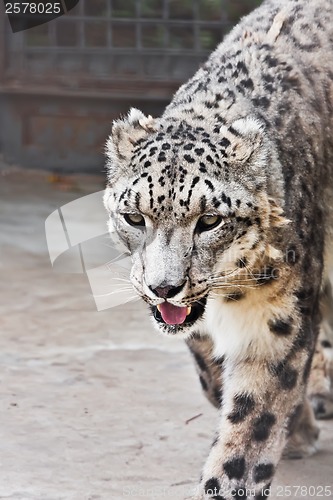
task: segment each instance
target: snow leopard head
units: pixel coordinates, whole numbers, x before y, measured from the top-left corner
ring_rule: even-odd
[[[285,223],[279,204],[271,195],[272,187],[268,186],[267,173],[273,161],[270,145],[262,123],[253,117],[241,117],[229,124],[216,122],[197,123],[188,118],[162,118],[154,120],[133,108],[125,119],[114,122],[111,134],[107,142],[108,172],[108,184],[104,199],[105,205],[110,214],[110,231],[115,231],[131,253],[132,261],[131,282],[138,294],[150,305],[155,323],[163,333],[190,335],[204,322],[206,302],[217,295],[226,301],[240,300],[248,288],[271,278],[261,270],[280,254],[269,242],[271,230]]]

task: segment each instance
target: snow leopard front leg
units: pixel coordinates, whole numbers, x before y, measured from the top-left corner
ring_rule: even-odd
[[[319,429],[316,422],[313,405],[314,394],[318,401],[318,389],[325,383],[322,366],[317,367],[318,362],[318,358],[322,359],[318,352],[318,345],[320,341],[318,338],[317,345],[313,359],[308,386],[307,395],[293,431],[289,438],[283,453],[283,457],[287,459],[304,458],[313,454],[316,450],[316,444],[319,434]],[[223,397],[222,374],[224,358],[216,358],[214,355],[214,346],[211,336],[200,334],[195,334],[185,341],[193,357],[196,369],[203,392],[210,403],[215,407],[219,409],[223,403]],[[312,379],[316,379],[314,384]],[[315,393],[312,392],[316,389]]]
[[[212,405],[217,408],[220,408],[222,401],[223,393],[222,382],[223,358],[216,358],[213,354],[214,345],[210,336],[201,334],[195,334],[185,341],[193,357],[201,386],[204,393],[207,398]]]
[[[202,492],[199,498],[225,500],[251,498],[262,499],[268,496],[271,481],[285,445],[295,429],[304,409],[306,383],[308,378],[318,327],[319,317],[318,312],[314,314],[315,306],[310,315],[308,310],[300,313],[300,308],[285,317],[283,309],[279,311],[280,319],[273,317],[267,323],[272,334],[272,346],[276,336],[280,347],[269,360],[257,358],[246,355],[237,359],[227,358],[224,363],[223,378],[223,402],[217,437],[214,442],[203,470],[200,487]],[[277,353],[281,352],[281,343],[285,339],[287,346],[282,357]]]

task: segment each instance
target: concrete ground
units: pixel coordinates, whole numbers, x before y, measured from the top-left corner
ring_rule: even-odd
[[[27,500],[64,500],[155,499],[170,498],[181,500],[195,488],[203,462],[211,443],[217,415],[202,396],[190,357],[182,342],[159,337],[150,325],[145,306],[138,302],[97,313],[88,282],[84,275],[71,275],[55,272],[50,265],[44,233],[44,221],[52,211],[73,199],[103,188],[103,177],[76,177],[60,179],[44,173],[28,172],[1,164],[0,169],[0,361],[1,365],[0,462],[0,499]],[[272,498],[333,498],[333,421],[320,423],[321,431],[318,455],[306,460],[281,462],[273,487]]]

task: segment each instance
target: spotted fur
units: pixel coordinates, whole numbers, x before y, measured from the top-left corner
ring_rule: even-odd
[[[131,252],[133,263],[131,278],[133,286],[151,308],[154,324],[162,333],[185,337],[196,360],[203,389],[221,413],[217,434],[202,473],[200,497],[221,499],[244,498],[244,490],[255,491],[255,498],[264,498],[262,492],[270,483],[282,453],[288,443],[290,455],[312,453],[318,432],[313,419],[313,412],[306,399],[306,389],[320,326],[320,297],[327,229],[330,224],[330,205],[333,169],[333,3],[329,0],[267,0],[262,6],[241,21],[193,77],[179,89],[161,117],[154,119],[133,108],[127,117],[115,122],[107,144],[108,176],[105,204],[110,213],[110,231],[116,231]],[[166,300],[169,307],[190,308],[185,320],[174,324],[164,320],[158,310]],[[320,359],[323,346],[319,344],[313,366],[322,367]]]

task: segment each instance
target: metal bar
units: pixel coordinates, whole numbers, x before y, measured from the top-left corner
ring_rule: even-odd
[[[15,37],[11,37],[12,44],[8,43],[8,47],[7,56],[14,58],[15,64],[17,61],[18,72],[18,76],[24,76],[25,64],[26,61],[24,57],[25,37],[25,32],[15,32]]]
[[[138,90],[137,86],[143,81],[132,80],[136,88],[128,88],[128,80],[114,80],[109,84],[108,89],[96,90],[92,87],[86,90],[75,90],[63,89],[58,87],[37,87],[34,83],[32,86],[28,83],[20,87],[0,86],[0,93],[7,95],[27,95],[50,96],[78,98],[108,99],[113,98],[126,99],[135,97],[135,99],[147,101],[147,96],[149,91],[149,100],[156,100],[160,101],[164,99],[168,101],[172,95],[177,89],[182,82],[177,80],[171,82],[160,79],[161,80],[154,80],[154,87],[152,90],[151,85]],[[117,84],[116,88],[111,87],[112,84]]]
[[[67,16],[49,24],[48,34],[49,38],[49,46],[27,46],[19,33],[15,35],[15,41],[11,38],[0,45],[0,72],[5,63],[5,57],[13,57],[12,69],[19,81],[28,79],[32,80],[33,75],[29,75],[29,56],[33,55],[40,68],[41,73],[47,77],[48,84],[53,82],[66,83],[69,77],[66,69],[61,70],[61,58],[68,58],[70,63],[71,57],[77,56],[81,65],[80,77],[73,74],[73,79],[77,78],[81,85],[88,77],[89,82],[108,82],[126,80],[125,71],[128,71],[128,78],[132,81],[162,81],[169,77],[173,81],[180,81],[183,72],[186,79],[192,65],[194,70],[199,62],[205,58],[212,50],[201,48],[201,29],[212,30],[222,32],[231,27],[225,7],[231,0],[220,0],[217,7],[215,20],[207,20],[200,18],[200,0],[192,0],[191,6],[193,19],[176,19],[170,18],[170,0],[162,0],[156,11],[150,10],[145,18],[143,0],[136,0],[134,17],[112,18],[113,0],[106,0],[106,9],[105,16],[85,15],[86,8],[91,0],[81,0],[79,6],[74,15]],[[87,22],[102,22],[108,23],[105,44],[101,47],[88,47],[89,37]],[[78,33],[78,39],[72,40],[73,46],[59,46],[57,38],[57,30],[62,27],[69,17],[71,22],[75,22]],[[129,42],[136,46],[130,47],[113,47],[113,29],[122,30],[125,24],[135,33],[135,39]],[[172,28],[178,32],[190,30],[194,40],[189,48],[174,48],[170,47]],[[156,44],[161,47],[144,47],[143,31],[146,27],[161,28],[163,35]],[[101,58],[100,65],[95,65],[98,69],[98,77],[91,79],[93,70],[90,61],[95,55]],[[177,76],[172,77],[172,66],[178,58],[188,58],[188,65],[183,66],[177,62]],[[52,75],[47,67],[43,70],[43,57],[46,53],[55,67]],[[151,70],[150,56],[156,58],[157,70],[158,75],[148,74]],[[119,67],[112,63],[117,59],[121,63]],[[104,73],[103,62],[103,57],[107,58]],[[8,43],[8,52],[6,48],[5,42]]]
[[[137,22],[136,23],[135,27],[136,37],[136,50],[140,51],[142,48],[142,27],[141,23]],[[136,21],[140,20],[141,18],[141,0],[136,0]],[[138,72],[141,77],[144,75],[144,69],[143,58],[139,58],[139,70]]]
[[[197,20],[175,19],[165,18],[119,18],[111,18],[113,24],[124,24],[122,23],[131,24],[151,24],[156,25],[157,23],[162,24],[169,24],[183,26],[197,24],[204,24],[208,26],[221,26],[221,21],[203,21],[199,19]],[[86,21],[86,20],[93,21],[101,21],[101,16],[84,16],[86,15],[75,16],[71,16],[71,20]],[[229,20],[223,23],[225,24],[232,25]],[[79,6],[84,5],[80,3]],[[168,0],[165,1],[168,2]]]
[[[170,32],[167,26],[169,19],[169,0],[163,0],[163,19],[161,22],[161,24],[167,25],[165,26],[164,35],[164,46],[165,48],[169,47],[170,41]]]
[[[138,21],[141,21],[141,0],[136,0],[136,17],[135,21],[136,29],[136,46],[137,48],[141,48],[142,46],[142,38],[141,23]]]
[[[104,0],[106,1],[107,9],[107,18],[108,22],[107,27],[107,46],[111,48],[112,46],[112,25],[110,21],[111,20],[112,10],[112,0]]]
[[[193,3],[193,13],[194,21],[193,25],[194,31],[194,48],[197,52],[201,49],[200,36],[200,29],[201,25],[199,25],[198,21],[200,20],[199,11],[199,0],[194,0]]]
[[[175,55],[180,56],[184,55],[188,56],[190,55],[197,56],[203,55],[205,56],[211,52],[211,50],[206,50],[202,49],[198,51],[191,49],[185,49],[180,50],[177,48],[166,48],[168,49],[160,48],[143,48],[137,49],[133,47],[122,48],[112,48],[112,53],[116,55],[133,55],[133,52],[146,55],[162,55],[165,53],[171,55]],[[85,53],[94,55],[95,54],[102,55],[100,54],[110,55],[110,51],[108,47],[75,47],[77,46],[69,47],[56,46],[54,47],[25,47],[24,55],[28,54],[39,53],[43,54],[44,53],[55,52],[67,54],[73,54],[73,56],[78,53],[80,54]]]
[[[165,73],[168,74],[170,73],[169,69],[170,59],[168,55],[168,52],[170,44],[170,30],[167,23],[168,22],[170,13],[169,8],[169,0],[163,0],[163,8],[162,15],[163,21],[162,19],[161,23],[164,27],[163,40],[164,51],[163,52],[163,58],[161,59],[161,63],[162,63],[165,69]]]
[[[85,8],[84,10],[86,0],[81,0],[79,8],[80,10],[80,17],[78,18],[74,17],[74,20],[77,20],[79,23],[79,45],[81,48],[85,47],[85,43],[86,39],[85,34],[85,29],[86,25],[84,21],[85,20],[87,20],[88,16],[84,16],[84,14]]]
[[[54,23],[50,22],[52,23],[47,23],[48,37],[48,38],[50,45],[56,46],[57,44],[57,36],[56,29],[57,25],[55,21]],[[52,67],[56,67],[57,54],[51,51],[50,56],[52,59]]]
[[[230,21],[227,14],[226,7],[227,0],[221,0],[221,19],[222,23],[229,24],[231,25]]]
[[[6,42],[5,29],[6,31],[5,18],[4,9],[1,9],[0,12],[0,82],[4,80],[5,76],[5,55],[7,46]]]

